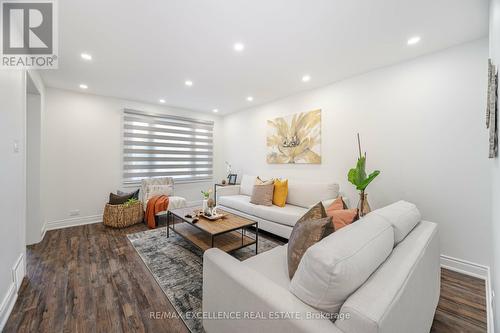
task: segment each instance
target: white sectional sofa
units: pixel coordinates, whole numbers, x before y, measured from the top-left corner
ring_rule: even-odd
[[[287,245],[277,247],[241,262],[230,255],[217,249],[210,249],[204,253],[203,278],[203,312],[208,313],[218,313],[222,316],[204,319],[203,324],[207,333],[250,332],[380,333],[426,333],[430,331],[440,292],[440,251],[436,224],[420,220],[418,210],[409,211],[411,204],[400,202],[380,210],[376,210],[360,220],[333,233],[307,250],[292,280],[289,279],[287,261]],[[333,320],[320,316],[322,305],[345,295],[345,299],[338,307],[339,319]]]
[[[335,183],[318,183],[300,182],[292,180],[288,180],[288,194],[285,207],[255,205],[249,202],[255,182],[256,176],[243,175],[242,180],[240,185],[220,187],[217,190],[217,196],[216,201],[219,208],[250,219],[259,223],[259,228],[274,234],[288,239],[297,220],[310,208],[315,204],[322,200],[327,207],[339,194],[339,185]]]

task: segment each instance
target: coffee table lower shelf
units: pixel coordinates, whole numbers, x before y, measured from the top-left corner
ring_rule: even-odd
[[[237,231],[232,231],[217,235],[211,236],[205,232],[199,230],[188,222],[182,222],[168,227],[172,230],[192,243],[199,248],[204,251],[214,247],[216,247],[223,251],[228,252],[234,251],[239,249],[256,243],[256,239],[243,234]]]

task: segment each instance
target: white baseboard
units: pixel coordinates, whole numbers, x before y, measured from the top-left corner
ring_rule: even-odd
[[[487,325],[489,333],[493,333],[494,331],[493,298],[493,293],[491,285],[491,278],[490,267],[464,260],[444,255],[441,255],[441,267],[463,274],[481,279],[485,281],[485,287],[487,311]]]
[[[12,269],[12,278],[16,288],[16,292],[18,292],[20,288],[25,275],[26,275],[26,267],[24,257],[25,259],[24,253],[22,253],[19,257],[14,266]]]
[[[444,268],[467,275],[479,278],[484,280],[488,280],[489,270],[490,270],[488,266],[478,264],[468,261],[456,258],[445,255],[441,255],[441,266]]]
[[[81,225],[97,223],[102,223],[102,214],[94,215],[78,217],[54,221],[50,221],[45,223],[42,229],[42,235],[41,240],[44,237],[46,232],[50,230],[54,230],[59,229],[74,227]],[[185,204],[189,207],[194,206],[201,206],[204,200],[196,200],[194,201],[189,201]]]
[[[21,253],[11,269],[11,283],[8,290],[6,294],[2,299],[0,305],[0,332],[3,330],[17,299],[19,290],[22,282],[25,275],[25,254]]]
[[[101,223],[103,219],[102,215],[93,215],[91,216],[79,217],[47,222],[45,230],[47,231],[77,226],[84,225],[88,224]]]
[[[11,283],[7,292],[7,293],[3,298],[0,304],[0,331],[3,331],[5,325],[8,319],[17,299],[17,294],[16,287],[14,283]]]
[[[494,292],[491,285],[491,274],[489,268],[488,269],[488,276],[485,283],[486,287],[486,293],[487,315],[487,332],[490,333],[494,333],[495,329],[494,328],[494,324],[495,320],[494,315],[494,308],[493,304]]]
[[[40,242],[43,241],[44,238],[47,230],[47,223],[45,222],[42,227],[41,232],[40,238]]]
[[[48,231],[65,228],[83,225],[90,224],[98,223],[102,223],[103,219],[103,215],[102,214],[98,215],[94,215],[81,217],[71,218],[59,220],[46,222],[42,230],[42,240],[47,230]],[[189,207],[194,206],[201,206],[203,201],[201,200],[194,201],[189,201],[185,204]]]
[[[103,219],[103,215],[102,214],[96,215],[81,217],[71,218],[53,221],[46,222],[42,230],[42,240],[47,230],[48,231],[65,228],[83,225],[90,224],[98,223],[102,223]],[[194,206],[201,206],[203,201],[201,200],[194,201],[189,201],[185,204],[189,207]]]

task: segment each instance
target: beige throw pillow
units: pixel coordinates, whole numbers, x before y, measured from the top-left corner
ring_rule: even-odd
[[[273,193],[274,187],[274,183],[269,183],[271,184],[255,185],[254,185],[252,194],[250,202],[254,204],[259,205],[272,206]]]
[[[293,229],[289,239],[287,256],[288,262],[288,270],[290,279],[292,279],[304,254],[308,248],[334,232],[334,227],[332,222],[332,218],[327,216],[326,212],[321,202],[319,202],[297,221]]]

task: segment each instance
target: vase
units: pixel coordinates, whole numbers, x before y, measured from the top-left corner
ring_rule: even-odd
[[[371,210],[370,206],[368,202],[367,195],[364,191],[361,191],[360,194],[360,198],[357,209],[358,207],[359,216],[362,217],[369,213]]]
[[[208,199],[203,199],[203,205],[202,209],[203,213],[206,213],[207,212],[209,207],[208,206]]]

